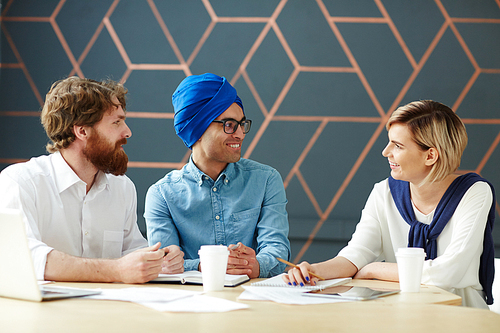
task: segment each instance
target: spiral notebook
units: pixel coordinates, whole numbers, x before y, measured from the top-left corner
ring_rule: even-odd
[[[351,281],[351,278],[341,278],[317,281],[317,284],[314,286],[310,285],[300,286],[291,286],[284,282],[282,276],[287,273],[284,273],[271,278],[260,281],[252,283],[251,286],[276,287],[296,288],[306,290],[322,290],[329,287],[337,286],[345,284]]]

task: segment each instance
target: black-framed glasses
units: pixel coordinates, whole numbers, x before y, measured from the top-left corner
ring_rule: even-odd
[[[242,129],[244,134],[247,134],[250,130],[252,121],[248,119],[246,119],[239,121],[230,118],[230,119],[219,120],[215,120],[212,122],[220,123],[224,124],[223,125],[224,132],[227,134],[231,134],[235,133],[239,125]]]

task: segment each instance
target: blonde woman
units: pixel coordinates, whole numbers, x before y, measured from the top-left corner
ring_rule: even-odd
[[[487,308],[487,304],[492,304],[491,288],[494,274],[494,250],[491,232],[495,216],[495,203],[494,190],[490,183],[476,174],[458,175],[454,173],[459,166],[461,157],[467,143],[467,136],[465,127],[460,119],[449,107],[435,101],[415,101],[399,108],[392,114],[386,126],[389,142],[381,154],[387,158],[391,172],[391,177],[375,185],[367,201],[356,230],[347,246],[334,258],[324,262],[313,264],[303,262],[283,277],[290,284],[316,283],[316,279],[308,273],[312,272],[327,278],[348,277],[399,281],[395,253],[401,247],[423,247],[427,255],[423,270],[422,283],[434,285],[461,296],[464,306]]]

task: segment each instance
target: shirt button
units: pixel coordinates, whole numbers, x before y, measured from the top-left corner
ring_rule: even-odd
[[[86,230],[85,235],[88,235],[88,232]]]
[[[215,218],[217,219],[215,220],[219,220],[220,218],[220,216],[218,214]]]
[[[228,179],[225,179],[225,184],[226,184],[230,181]]]
[[[217,188],[215,186],[213,189],[213,192],[216,192],[217,190]]]

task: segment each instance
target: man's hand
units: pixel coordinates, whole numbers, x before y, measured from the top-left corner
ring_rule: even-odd
[[[259,263],[256,258],[256,253],[252,248],[245,246],[240,242],[236,245],[232,244],[228,247],[230,251],[229,258],[228,256],[227,274],[239,275],[244,274],[248,275],[251,278],[255,278],[259,277],[260,273],[260,267]]]
[[[184,272],[184,254],[177,245],[171,245],[163,249],[165,256],[161,265],[161,272],[165,274],[175,274]]]
[[[137,250],[117,260],[118,267],[118,272],[121,282],[128,283],[145,283],[157,277],[162,270],[162,264],[165,253],[163,249],[160,249],[161,244],[159,242],[153,246]]]

